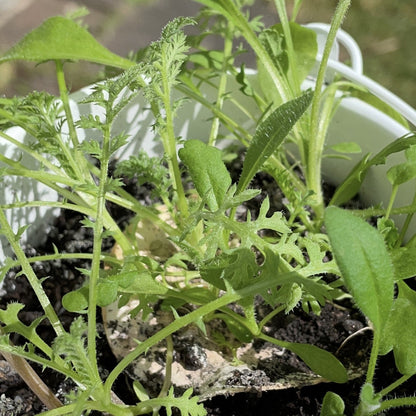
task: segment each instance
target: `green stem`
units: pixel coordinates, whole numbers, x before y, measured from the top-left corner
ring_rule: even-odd
[[[340,27],[352,0],[341,0],[338,5],[331,23],[316,81],[315,91],[311,106],[311,122],[310,129],[308,159],[306,177],[307,185],[315,194],[315,202],[313,207],[318,217],[321,218],[323,214],[323,197],[321,183],[321,168],[322,156],[325,140],[325,134],[319,132],[319,117],[321,101],[327,66],[333,44],[336,38],[337,32]]]
[[[227,83],[228,73],[227,69],[230,64],[229,60],[231,56],[233,43],[233,25],[229,22],[227,33],[224,42],[224,58],[223,58],[221,74],[218,86],[217,100],[215,106],[220,112],[222,108],[224,101],[224,95],[226,91],[226,87]],[[208,142],[209,145],[214,146],[217,138],[220,124],[220,121],[219,117],[214,117]]]
[[[387,209],[386,210],[385,219],[388,219],[391,214],[392,209],[398,190],[399,186],[398,185],[394,185],[392,191]]]
[[[55,60],[56,68],[56,72],[59,91],[66,118],[70,138],[73,146],[73,150],[76,162],[74,162],[71,154],[67,155],[72,167],[76,173],[78,178],[82,178],[85,180],[91,179],[88,169],[85,163],[85,159],[80,152],[79,147],[79,142],[72,113],[69,102],[69,93],[67,89],[63,68],[63,60]],[[63,146],[65,152],[68,147]]]
[[[113,384],[119,375],[135,360],[148,349],[157,344],[170,335],[182,328],[194,322],[203,316],[240,299],[239,294],[227,294],[222,297],[202,306],[196,310],[185,315],[177,319],[140,344],[136,348],[120,361],[116,367],[112,371],[105,382],[104,387],[106,389],[106,393],[109,393]]]
[[[174,121],[171,98],[171,90],[166,65],[161,66],[163,90],[163,102],[165,113],[165,120],[166,124],[165,128],[165,132],[162,132],[162,138],[165,151],[168,157],[168,163],[171,174],[174,180],[178,201],[178,206],[181,218],[187,218],[189,215],[188,205],[183,186],[180,172],[176,147],[176,138],[174,130]]]
[[[264,317],[258,324],[259,332],[261,332],[263,328],[272,318],[285,309],[285,305],[281,305],[283,306],[277,307]]]
[[[0,132],[0,137],[2,137],[12,144],[32,157],[56,174],[61,173],[60,169],[57,167],[46,158],[37,152],[34,152],[32,148],[21,142],[15,139],[9,135],[1,131]],[[32,135],[36,133],[27,132]],[[0,108],[0,116],[2,115]]]
[[[384,411],[389,409],[407,406],[416,406],[416,397],[401,397],[403,398],[399,398],[387,400],[382,402],[377,410],[371,412],[366,416],[373,416],[379,414]]]
[[[166,339],[167,349],[166,353],[165,372],[165,377],[163,385],[159,394],[158,397],[163,397],[167,396],[171,384],[172,374],[173,355],[174,347],[172,337],[170,334]]]
[[[403,376],[382,390],[381,390],[379,394],[383,397],[385,396],[401,385],[401,384],[405,383],[408,379],[412,377],[412,375],[403,375]]]
[[[83,405],[81,410],[90,411],[94,410],[100,412],[104,415],[125,416],[134,416],[139,414],[133,410],[137,407],[133,407],[135,406],[118,405],[111,402],[107,403],[102,403],[98,401],[88,401]],[[78,410],[77,403],[72,403],[74,404],[69,404],[56,409],[40,413],[41,416],[60,416],[80,414],[76,412]]]
[[[399,248],[402,244],[408,229],[411,221],[414,215],[414,212],[407,214],[406,219],[401,229],[400,234],[396,243],[395,248]],[[411,205],[416,207],[416,191]]]
[[[106,396],[109,393],[113,384],[117,378],[125,369],[129,365],[142,354],[150,348],[180,329],[215,311],[227,305],[238,301],[243,298],[259,293],[270,286],[270,281],[264,280],[256,283],[248,287],[232,293],[228,293],[221,297],[212,301],[185,315],[177,319],[143,342],[139,345],[118,363],[118,364],[109,375],[104,385]],[[292,276],[292,273],[288,273],[287,276]],[[286,274],[280,276],[283,278]]]
[[[94,228],[93,251],[89,287],[88,316],[88,344],[87,348],[89,360],[97,375],[98,375],[98,370],[96,352],[96,339],[97,335],[96,324],[97,302],[97,291],[96,289],[99,277],[101,263],[102,249],[102,236],[104,229],[104,222],[103,217],[105,210],[105,198],[108,173],[108,166],[110,155],[110,126],[106,125],[103,134],[103,140],[100,164],[101,168],[98,187],[96,211]]]
[[[58,336],[61,335],[65,332],[61,323],[46,294],[43,289],[40,281],[34,272],[23,250],[20,245],[17,237],[10,226],[5,215],[4,211],[0,208],[0,228],[10,244],[22,269],[35,293],[43,309],[55,332]]]
[[[300,95],[300,85],[298,77],[297,66],[297,61],[296,56],[294,52],[294,47],[290,27],[288,16],[287,16],[285,0],[275,0],[275,4],[278,14],[283,30],[285,42],[287,47],[286,50],[289,63],[289,68],[293,70],[288,70],[288,74],[293,89],[294,95]]]
[[[370,357],[367,372],[366,379],[366,383],[371,384],[373,383],[373,380],[375,372],[380,344],[380,331],[375,329],[374,331],[374,335]]]
[[[158,398],[165,397],[168,395],[169,389],[171,385],[172,373],[173,355],[174,347],[172,337],[170,334],[166,339],[167,348],[166,352],[165,371],[165,376],[162,387],[158,396]],[[158,406],[153,408],[153,416],[158,416],[159,414],[160,407]]]
[[[57,260],[68,260],[79,259],[92,260],[92,253],[57,253],[55,254],[36,256],[28,258],[29,264],[40,262],[52,261]],[[112,256],[106,255],[102,255],[101,260],[102,261],[109,264],[114,263],[115,265],[119,265],[120,261]],[[21,264],[17,261],[13,261],[7,264],[9,268],[18,267]]]
[[[376,208],[372,207],[367,209],[359,210],[350,210],[351,212],[360,217],[365,218],[369,218],[373,216],[386,216],[386,209]],[[414,214],[416,211],[416,204],[412,203],[411,205],[403,206],[404,207],[393,208],[390,213],[392,215],[397,215]]]
[[[92,207],[96,206],[96,195],[77,191],[84,183],[65,176],[55,175],[47,172],[31,170],[24,167],[19,163],[0,155],[0,161],[14,167],[7,169],[7,174],[28,178],[32,178],[43,184],[67,199],[80,206],[75,210],[82,212],[94,213]],[[120,245],[125,253],[131,253],[131,244],[112,218],[106,210],[103,212],[103,218],[106,229],[112,232],[115,239]],[[71,187],[73,191],[61,186],[57,185],[59,183]]]
[[[51,201],[32,201],[28,202],[17,202],[9,204],[0,205],[0,208],[5,209],[3,210],[11,209],[42,207],[55,208],[64,209],[68,209],[72,211],[78,212],[88,216],[92,216],[96,213],[90,208],[70,203]]]
[[[292,14],[291,21],[295,22],[299,11],[302,4],[303,0],[295,0],[295,2],[293,8]]]
[[[72,187],[81,186],[82,182],[72,179],[67,176],[63,176],[58,174],[53,174],[48,172],[33,170],[26,168],[19,163],[0,154],[0,162],[7,164],[13,168],[7,168],[6,173],[7,175],[22,176],[28,178],[32,178],[38,181],[43,183],[48,186],[47,182],[54,184],[58,183]]]
[[[229,131],[233,133],[236,138],[246,146],[247,146],[251,139],[251,134],[245,129],[230,117],[229,117],[223,112],[201,95],[190,89],[184,85],[179,85],[175,87],[179,91],[183,93],[189,98],[198,102],[211,111],[214,116],[219,118],[221,122]]]
[[[75,149],[79,146],[79,143],[76,131],[71,109],[70,110],[69,97],[68,99],[69,94],[67,88],[65,80],[63,68],[63,64],[62,60],[55,60],[56,68],[56,72],[59,90],[61,99],[64,109],[68,127],[70,138]]]
[[[230,0],[220,0],[221,5],[227,13],[226,17],[232,21],[235,26],[239,27],[244,37],[254,51],[259,61],[260,61],[271,78],[274,85],[283,102],[285,102],[289,100],[291,96],[290,90],[278,70],[273,60],[264,48],[260,41],[247,20],[238,7]]]

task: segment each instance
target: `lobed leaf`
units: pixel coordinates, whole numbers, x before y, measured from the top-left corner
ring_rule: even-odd
[[[162,397],[148,400],[148,404],[155,407],[159,405],[165,407],[167,416],[172,416],[173,412],[173,408],[177,408],[180,412],[180,416],[205,416],[207,413],[202,404],[198,403],[198,396],[192,396],[193,390],[194,389],[190,388],[184,392],[182,396],[175,397],[173,387],[169,391],[169,393],[166,397]]]
[[[238,290],[253,284],[259,268],[256,262],[255,255],[252,250],[245,248],[238,248],[228,253],[222,253],[206,263],[200,270],[201,276],[204,280],[223,290],[226,290],[225,280],[229,283],[234,290]]]
[[[338,265],[347,287],[353,296],[357,305],[362,311],[373,323],[375,330],[381,331],[387,320],[393,303],[394,289],[394,272],[393,265],[381,234],[377,230],[360,218],[345,210],[335,207],[328,207],[325,213],[325,223],[335,259]]]
[[[263,121],[258,125],[244,160],[242,173],[237,188],[237,193],[243,191],[248,185],[254,176],[280,145],[303,114],[311,103],[313,92],[309,90],[302,95],[280,106],[275,110]]]

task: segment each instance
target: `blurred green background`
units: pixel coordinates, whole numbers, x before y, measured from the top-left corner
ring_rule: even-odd
[[[416,108],[416,0],[352,0],[352,5],[342,28],[353,36],[360,46],[364,59],[364,73],[395,93]],[[319,21],[328,22],[338,1],[332,0],[304,0],[303,11],[299,17],[304,21]]]
[[[144,46],[149,42],[157,38],[160,31],[168,20],[178,15],[193,15],[199,8],[192,0],[86,0],[82,1],[66,0],[0,0],[0,52],[5,50],[22,37],[24,33],[39,25],[45,18],[58,14],[64,14],[80,6],[88,7],[91,13],[85,20],[93,34],[103,43],[113,51],[125,56],[130,51]],[[364,73],[394,92],[410,104],[416,108],[416,0],[352,0],[352,5],[343,26],[357,41],[364,53]],[[53,65],[46,64],[36,67],[32,64],[15,63],[0,66],[0,95],[23,94],[33,89],[44,89],[55,92],[55,85]],[[338,0],[304,0],[298,21],[307,23],[314,21],[329,22]],[[70,82],[73,91],[91,82],[95,76],[98,67],[81,64],[68,65]],[[271,24],[277,20],[273,0],[256,0],[253,9],[254,14],[262,14],[267,25]],[[287,2],[289,10],[294,1],[290,0]]]

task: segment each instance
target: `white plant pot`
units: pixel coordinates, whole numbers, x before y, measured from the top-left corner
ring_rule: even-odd
[[[328,145],[346,141],[356,141],[363,150],[363,155],[370,151],[373,155],[392,141],[409,132],[405,127],[387,115],[359,99],[345,98],[341,103],[331,124],[327,140]],[[123,131],[132,136],[130,144],[119,151],[118,158],[124,159],[142,149],[153,155],[161,155],[161,142],[154,141],[152,126],[154,119],[140,94],[122,111],[114,127],[115,132]],[[352,67],[347,67],[338,61],[338,43],[333,48],[327,76],[329,80],[335,71],[368,88],[407,118],[412,124],[416,125],[416,111],[390,92],[362,75],[362,63],[361,54],[358,47],[351,37],[341,30],[337,40],[344,45],[351,55]],[[0,184],[0,204],[6,204],[18,200],[28,200],[57,201],[57,196],[55,192],[37,182],[17,177],[8,177],[5,183]],[[181,108],[176,128],[177,135],[189,139],[207,139],[210,124],[209,120],[210,114],[202,105],[188,102]],[[366,178],[361,193],[365,203],[370,204],[381,202],[386,205],[391,187],[384,174],[390,165],[403,162],[403,155],[397,154],[389,157],[386,165],[377,166],[371,169]],[[40,241],[52,209],[43,208],[14,210],[6,212],[15,230],[28,223],[32,225],[27,233],[28,242]],[[359,155],[348,161],[341,161],[337,159],[324,159],[323,174],[337,186],[361,156]],[[88,87],[71,96],[75,121],[82,114],[91,112],[95,115],[102,115],[102,109],[97,106],[77,103],[92,90]],[[397,206],[409,204],[413,197],[415,187],[411,185],[401,187],[397,200]],[[0,137],[0,150],[5,156],[20,160],[21,151]],[[233,113],[233,118],[242,126],[253,129],[252,123],[246,119],[243,113],[233,107],[227,102],[224,110]],[[320,51],[329,26],[321,24],[311,24],[310,27],[317,31]],[[16,127],[9,130],[8,134],[25,143],[30,140],[22,129]],[[239,91],[239,87],[234,80],[230,79],[227,88],[240,99],[249,102],[248,98]],[[0,263],[10,252],[4,238],[0,247]],[[28,155],[23,155],[23,161],[29,168],[36,169],[37,162]],[[207,90],[205,94],[214,101],[215,91]],[[313,80],[306,80],[304,88],[313,86]],[[85,132],[79,131],[80,139],[84,138]],[[254,80],[256,75],[253,71],[249,76]],[[414,222],[411,231],[416,231]]]

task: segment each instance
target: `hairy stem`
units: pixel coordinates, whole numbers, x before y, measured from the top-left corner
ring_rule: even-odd
[[[373,383],[373,380],[375,372],[380,344],[380,331],[378,330],[374,330],[374,335],[371,352],[370,354],[370,358],[367,371],[366,379],[366,383],[371,384]]]
[[[336,38],[337,32],[340,27],[352,0],[341,0],[338,5],[332,20],[317,77],[314,95],[311,106],[311,119],[308,156],[306,178],[308,187],[315,193],[315,197],[314,208],[318,218],[322,218],[323,212],[323,198],[321,182],[321,169],[322,155],[325,142],[325,138],[326,134],[319,132],[321,98],[322,96],[327,65],[332,47]]]
[[[98,376],[98,371],[96,353],[96,338],[97,334],[96,327],[97,293],[97,285],[100,271],[102,251],[102,236],[104,229],[104,222],[103,217],[105,209],[105,197],[108,171],[108,167],[110,155],[110,127],[106,126],[103,135],[103,140],[101,160],[101,170],[99,180],[95,221],[94,228],[93,254],[90,277],[89,288],[88,315],[88,356],[93,367]]]
[[[387,400],[382,402],[377,410],[371,412],[366,416],[373,416],[379,414],[384,411],[389,409],[408,406],[416,406],[416,397],[401,397],[403,398],[398,398]]]
[[[221,111],[224,101],[224,95],[226,91],[227,79],[228,75],[227,68],[230,64],[229,60],[231,56],[233,43],[233,39],[232,35],[233,31],[233,26],[230,22],[224,42],[224,55],[220,79],[218,85],[217,100],[215,105],[219,112]],[[209,145],[214,146],[217,138],[220,125],[220,121],[219,117],[215,117],[212,123],[211,130],[208,142]]]
[[[381,390],[379,394],[383,397],[387,395],[402,384],[404,383],[412,377],[412,375],[403,375],[403,376],[382,390]]]

